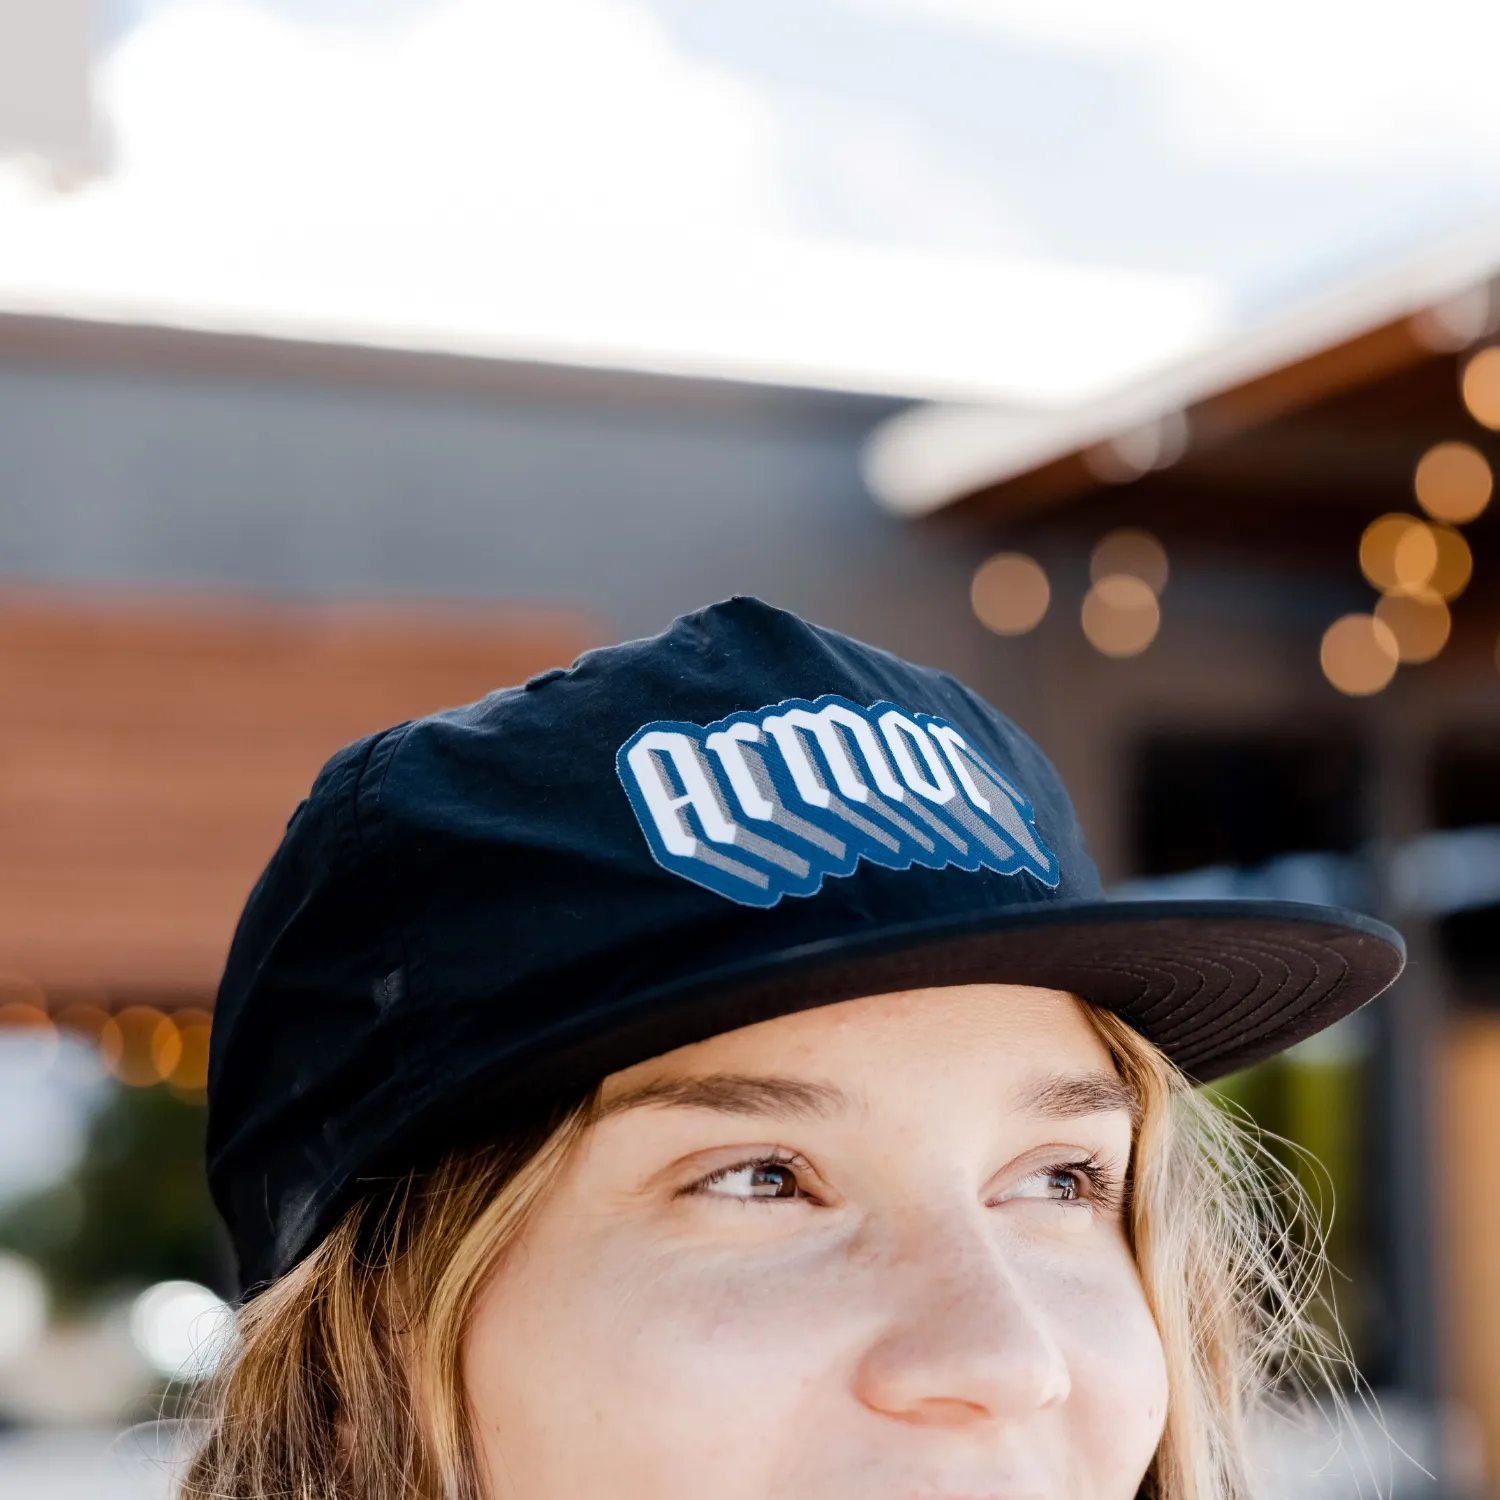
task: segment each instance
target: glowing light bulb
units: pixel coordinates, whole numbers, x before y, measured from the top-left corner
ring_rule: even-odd
[[[1369,524],[1361,538],[1359,556],[1361,568],[1370,583],[1383,592],[1394,589],[1419,587],[1429,584],[1439,562],[1441,544],[1434,535],[1434,529],[1416,517],[1403,513],[1392,513],[1380,517]]]
[[[1426,585],[1445,600],[1452,600],[1463,592],[1472,577],[1473,559],[1469,545],[1461,534],[1447,526],[1435,525],[1430,528],[1437,552],[1437,560]]]
[[[1320,657],[1323,672],[1330,683],[1340,692],[1350,696],[1368,696],[1384,689],[1394,676],[1399,660],[1398,643],[1390,627],[1373,615],[1353,613],[1342,617],[1329,626],[1322,639]]]
[[[1024,634],[1034,629],[1045,615],[1050,603],[1050,586],[1045,572],[1036,560],[1022,553],[1004,552],[991,557],[976,570],[971,585],[971,602],[976,616],[990,631],[1007,636]]]
[[[148,1087],[165,1080],[176,1066],[181,1054],[181,1040],[175,1022],[160,1010],[149,1006],[137,1005],[122,1009],[114,1019],[121,1036],[121,1051],[111,1070],[121,1081],[132,1087]]]
[[[1138,528],[1120,528],[1107,533],[1093,549],[1090,568],[1091,578],[1095,583],[1111,575],[1123,575],[1140,579],[1158,596],[1165,588],[1169,575],[1169,563],[1165,547],[1152,533]]]
[[[1422,507],[1434,520],[1455,524],[1465,524],[1477,518],[1489,504],[1494,488],[1493,473],[1484,455],[1471,445],[1460,442],[1443,442],[1428,450],[1419,461],[1414,474],[1414,492]]]
[[[1451,629],[1451,618],[1445,601],[1431,589],[1388,592],[1377,604],[1374,613],[1376,621],[1387,626],[1396,640],[1399,659],[1404,663],[1421,663],[1435,658],[1446,645]]]
[[[1082,625],[1086,638],[1101,653],[1114,659],[1138,655],[1149,647],[1160,629],[1160,609],[1155,593],[1145,581],[1127,574],[1108,574],[1097,581],[1084,598],[1081,613]]]
[[[1472,416],[1482,425],[1493,430],[1500,429],[1500,347],[1491,346],[1480,350],[1466,363],[1461,378],[1461,392],[1464,403]]]

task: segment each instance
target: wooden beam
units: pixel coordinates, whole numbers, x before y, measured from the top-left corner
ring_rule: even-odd
[[[1401,318],[1207,397],[1186,412],[1193,451],[1202,452],[1253,429],[1435,359],[1450,361],[1452,356],[1435,354],[1411,318]],[[1085,451],[1066,453],[1035,469],[978,490],[935,513],[933,519],[977,523],[1011,522],[1065,505],[1083,495],[1109,487],[1089,465]]]

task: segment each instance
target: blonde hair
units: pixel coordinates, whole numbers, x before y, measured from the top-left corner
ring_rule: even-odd
[[[469,1311],[485,1280],[520,1233],[595,1115],[592,1100],[569,1116],[534,1153],[506,1146],[459,1155],[356,1206],[309,1256],[240,1311],[238,1349],[206,1396],[204,1435],[179,1491],[180,1500],[486,1500],[471,1438],[460,1363]],[[1252,1129],[1194,1089],[1164,1055],[1115,1014],[1083,1006],[1141,1107],[1131,1169],[1127,1230],[1164,1350],[1170,1394],[1164,1434],[1142,1489],[1142,1500],[1249,1500],[1249,1423],[1269,1393],[1290,1381],[1332,1380],[1343,1349],[1310,1314],[1325,1278],[1320,1236],[1295,1175],[1279,1166]]]

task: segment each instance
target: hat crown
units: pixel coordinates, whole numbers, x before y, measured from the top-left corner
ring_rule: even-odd
[[[248,902],[218,995],[210,1082],[209,1177],[251,1285],[283,1270],[326,1230],[363,1175],[420,1165],[476,1120],[492,1131],[501,1116],[575,1096],[615,1068],[783,1008],[847,997],[811,982],[775,998],[776,974],[805,974],[833,953],[880,950],[901,933],[991,926],[1028,913],[1100,901],[1100,882],[1057,774],[1025,734],[959,682],[751,599],[736,598],[679,619],[662,635],[586,653],[572,667],[346,746],[325,767]],[[722,998],[755,979],[756,1008],[733,1010]]]

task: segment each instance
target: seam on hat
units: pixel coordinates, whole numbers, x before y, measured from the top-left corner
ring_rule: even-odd
[[[375,737],[357,776],[351,797],[356,836],[361,846],[369,853],[375,853],[374,844],[380,833],[381,801],[392,761],[399,746],[415,727],[417,720],[411,720]],[[378,780],[373,787],[367,786],[370,776],[378,771]],[[367,793],[371,803],[370,812],[364,811]]]
[[[380,737],[376,734],[346,746],[334,755],[320,772],[303,806],[322,804],[329,824],[335,853],[341,864],[348,866],[356,862],[359,854],[359,839],[351,805],[352,789],[357,787],[364,768]]]
[[[372,866],[371,877],[383,894],[394,895],[391,928],[399,953],[399,967],[406,973],[406,990],[409,997],[413,988],[412,951],[405,916],[405,904],[400,898],[401,869],[385,860],[385,845],[388,829],[384,794],[389,775],[398,751],[420,721],[411,720],[385,732],[372,749],[355,787],[352,800],[356,831],[361,847]]]

